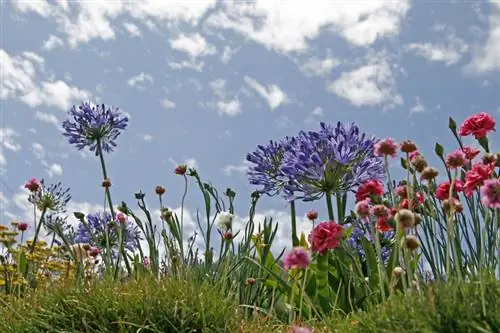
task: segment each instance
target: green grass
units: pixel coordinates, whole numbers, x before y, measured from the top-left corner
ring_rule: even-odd
[[[101,282],[97,285],[85,288],[56,288],[40,290],[22,299],[4,298],[0,306],[0,332],[149,332],[256,332],[260,333],[275,332],[288,332],[289,327],[259,316],[251,321],[244,321],[232,296],[206,283],[195,283],[188,279],[183,280],[171,278],[165,279],[160,282],[145,278],[139,281],[115,283]],[[346,318],[332,318],[319,323],[309,323],[316,328],[314,332],[489,332],[500,332],[500,281],[493,278],[485,278],[481,285],[476,281],[465,283],[453,282],[430,286],[420,293],[408,296],[398,295],[370,312],[353,314]]]

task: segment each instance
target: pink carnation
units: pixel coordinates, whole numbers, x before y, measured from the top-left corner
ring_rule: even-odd
[[[344,233],[344,227],[341,225],[333,221],[329,221],[327,222],[323,222],[319,224],[314,228],[309,236],[309,241],[311,244],[312,251],[320,254],[324,254],[327,250],[331,249],[335,249],[338,245],[340,240]]]
[[[311,258],[308,251],[302,247],[295,247],[283,257],[283,263],[285,270],[295,269],[303,269],[309,266],[311,262]]]

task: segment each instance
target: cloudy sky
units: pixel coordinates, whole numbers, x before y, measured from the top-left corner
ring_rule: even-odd
[[[237,212],[244,217],[247,212],[251,188],[247,185],[244,158],[257,144],[318,127],[319,122],[355,121],[364,132],[398,139],[415,139],[424,153],[431,154],[437,141],[454,150],[453,140],[446,128],[449,115],[460,121],[472,113],[486,111],[500,119],[500,1],[315,0],[310,2],[261,0],[255,2],[206,0],[156,1],[9,0],[1,2],[0,91],[0,220],[3,225],[14,219],[28,219],[30,210],[22,184],[31,177],[44,178],[49,182],[61,181],[72,190],[73,201],[69,210],[94,211],[103,201],[99,161],[91,154],[78,152],[61,137],[60,125],[69,107],[86,99],[118,106],[131,116],[129,129],[119,138],[119,149],[106,157],[115,201],[126,200],[133,206],[133,193],[141,189],[148,193],[150,205],[155,206],[153,190],[159,183],[167,188],[166,203],[174,208],[179,206],[183,187],[182,179],[173,175],[174,165],[185,162],[196,167],[204,180],[210,180],[222,190],[231,186],[237,193]],[[279,235],[287,243],[287,207],[283,200],[265,198],[261,203],[258,214],[274,216],[285,221]],[[188,222],[200,204],[200,194],[192,184],[188,196]],[[302,215],[310,206],[299,204],[299,211]]]

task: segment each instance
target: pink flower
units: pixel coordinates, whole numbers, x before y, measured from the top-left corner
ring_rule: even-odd
[[[448,154],[446,164],[447,162],[447,165],[450,169],[454,169],[462,167],[466,161],[466,156],[465,152],[460,149],[458,149]]]
[[[494,130],[495,126],[495,120],[492,116],[485,112],[482,112],[475,115],[471,116],[464,121],[460,127],[459,131],[459,135],[463,136],[474,135],[476,139],[479,139],[487,136],[488,132]]]
[[[415,157],[420,156],[421,156],[420,152],[417,150],[418,151],[414,151],[410,153],[408,157],[411,162]]]
[[[314,228],[309,236],[309,242],[311,243],[311,247],[312,251],[320,254],[324,254],[327,250],[336,248],[338,246],[340,238],[344,235],[344,227],[334,221],[329,221],[327,222],[323,222],[319,224]]]
[[[474,159],[480,152],[481,151],[477,149],[472,147],[464,146],[462,149],[462,150],[465,154],[465,156],[466,160],[470,161]]]
[[[126,222],[126,215],[120,212],[121,213],[116,214],[116,217],[117,221],[121,223],[122,224]]]
[[[389,208],[382,204],[379,204],[372,207],[370,213],[376,217],[383,218],[387,218],[390,216],[391,212]]]
[[[24,188],[28,189],[31,192],[37,192],[40,187],[40,183],[39,182],[36,178],[31,178],[24,186]]]
[[[446,182],[441,183],[436,189],[435,193],[438,200],[442,200],[449,199],[449,193],[451,185],[450,181],[446,181]],[[453,192],[453,197],[457,197],[459,192],[463,191],[463,185],[461,181],[457,180],[456,180],[454,185]]]
[[[395,157],[397,154],[398,150],[398,146],[394,140],[395,139],[389,138],[385,138],[376,143],[374,147],[374,151],[376,156],[388,156]]]
[[[404,199],[407,198],[408,195],[407,190],[407,186],[405,185],[400,185],[396,187],[395,191],[398,196]]]
[[[480,189],[483,204],[491,208],[500,208],[500,179],[489,179],[485,180],[483,185]]]
[[[98,247],[92,246],[88,251],[89,255],[95,258],[96,257],[101,253],[101,251]]]
[[[365,183],[358,187],[358,189],[356,193],[356,200],[359,201],[370,197],[370,195],[380,196],[384,193],[384,189],[382,183],[378,180],[369,180],[365,182]]]
[[[28,228],[28,223],[24,222],[21,222],[17,227],[19,231],[23,232],[27,230]]]
[[[307,212],[307,218],[311,221],[313,221],[317,219],[318,217],[318,212],[314,210],[309,210],[311,211]]]
[[[306,327],[294,326],[290,332],[291,333],[311,333],[314,331],[310,328]]]
[[[495,163],[486,164],[478,163],[473,165],[471,170],[467,172],[465,177],[464,192],[465,196],[471,196],[473,192],[477,187],[481,186],[486,179],[490,178],[492,173],[495,168]]]
[[[311,262],[311,258],[308,251],[302,247],[294,247],[291,251],[285,254],[283,261],[284,267],[286,270],[295,269],[303,269],[309,266]]]
[[[369,216],[370,214],[371,202],[369,198],[368,198],[358,202],[355,206],[355,213],[360,217],[364,218]]]

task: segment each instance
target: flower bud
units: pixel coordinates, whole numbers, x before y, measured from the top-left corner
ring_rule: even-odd
[[[396,221],[404,228],[413,228],[415,225],[415,220],[414,213],[411,211],[407,209],[400,209],[397,213],[395,217]]]
[[[392,272],[392,275],[399,278],[400,277],[403,275],[404,271],[402,267],[398,266],[394,267],[394,268]]]
[[[406,235],[405,238],[405,244],[407,248],[411,251],[413,251],[417,249],[420,245],[420,243],[417,237],[413,235]]]
[[[307,218],[311,221],[313,221],[317,219],[318,217],[318,212],[314,210],[311,210],[307,212]]]
[[[439,171],[436,168],[428,166],[423,169],[421,173],[421,179],[429,181],[434,179],[439,175]]]
[[[116,214],[116,218],[119,223],[124,224],[126,221],[126,215],[120,212],[121,213]]]
[[[164,194],[166,190],[165,189],[164,187],[160,186],[156,186],[155,189],[155,193],[160,196]]]
[[[418,155],[411,159],[411,164],[413,165],[417,172],[421,173],[428,165],[428,164],[424,157],[420,155]]]
[[[27,230],[28,228],[28,224],[24,222],[20,222],[22,223],[19,223],[17,227],[19,231],[23,232]]]
[[[178,165],[175,169],[175,174],[180,175],[185,175],[185,174],[187,170],[187,165]]]
[[[102,187],[107,188],[111,187],[111,181],[108,179],[104,179],[102,182]]]
[[[413,141],[409,140],[406,140],[401,143],[401,151],[405,153],[411,153],[418,150],[417,146],[416,145]]]

